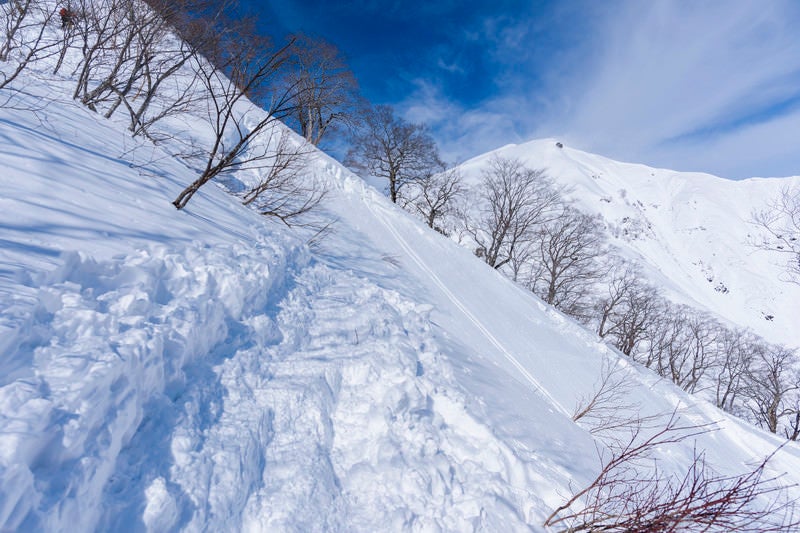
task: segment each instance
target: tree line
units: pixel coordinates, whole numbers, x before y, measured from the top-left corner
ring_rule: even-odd
[[[617,253],[607,240],[606,226],[601,216],[586,214],[568,199],[569,191],[555,183],[545,170],[530,168],[517,159],[497,157],[490,159],[477,184],[469,188],[457,169],[445,170],[435,143],[423,125],[404,123],[388,107],[378,108],[361,131],[349,154],[349,163],[356,171],[387,179],[390,198],[438,231],[472,248],[476,256],[553,306],[593,330],[607,343],[690,393],[701,395],[723,409],[771,432],[796,441],[800,436],[800,368],[797,351],[773,344],[745,329],[731,326],[694,307],[670,301],[659,289],[647,282],[641,269]],[[773,239],[771,246],[795,255],[790,267],[795,268],[797,233],[791,233],[791,224],[797,224],[798,193],[784,192],[776,208],[755,214],[755,223],[774,230],[765,234]]]
[[[204,184],[243,170],[257,176],[256,183],[238,192],[244,203],[289,224],[318,204],[325,190],[302,172],[307,155],[332,132],[347,126],[358,99],[358,85],[337,48],[323,40],[299,34],[290,36],[281,44],[262,34],[258,18],[242,14],[237,0],[71,0],[63,5],[35,0],[11,0],[0,5],[3,26],[0,35],[0,89],[13,90],[13,83],[26,68],[72,85],[72,99],[106,118],[124,120],[131,135],[173,148],[181,145],[176,155],[197,172],[197,178],[178,194],[172,205],[181,210]],[[198,125],[203,133],[193,140],[175,135],[175,120]],[[287,124],[296,129],[300,137],[292,136],[281,124]]]
[[[471,210],[461,210],[452,229],[478,246],[474,252],[489,265],[501,271],[551,305],[592,329],[603,339],[622,353],[684,389],[714,402],[717,407],[791,440],[800,438],[800,370],[796,351],[769,342],[747,330],[722,323],[709,314],[687,305],[672,302],[657,288],[647,282],[640,268],[622,258],[607,241],[605,224],[600,216],[586,214],[565,198],[565,190],[556,186],[543,170],[530,170],[516,160],[495,158],[491,161],[469,203]]]

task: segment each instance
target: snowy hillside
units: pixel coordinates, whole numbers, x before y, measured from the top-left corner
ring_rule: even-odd
[[[571,195],[585,211],[601,214],[609,227],[613,244],[619,247],[630,257],[644,265],[653,283],[668,290],[672,299],[708,310],[735,324],[749,328],[770,341],[800,347],[800,330],[797,326],[796,315],[800,298],[800,285],[779,282],[783,276],[785,257],[754,249],[749,243],[758,230],[751,222],[751,215],[778,197],[782,188],[800,186],[800,177],[732,181],[701,173],[684,173],[619,162],[564,146],[559,148],[555,139],[544,139],[518,145],[510,145],[462,164],[465,175],[475,181],[492,157],[516,158],[532,168],[544,168],[560,184],[572,189]]]
[[[318,235],[258,215],[212,181],[181,212],[170,203],[198,174],[174,155],[175,145],[200,146],[202,121],[180,117],[168,122],[172,135],[156,146],[71,99],[63,78],[23,74],[0,111],[0,531],[538,531],[557,507],[595,478],[617,440],[628,438],[630,427],[599,435],[592,423],[572,421],[576,408],[596,391],[604,367],[625,385],[614,395],[613,417],[646,420],[641,434],[662,429],[675,412],[691,437],[655,448],[640,469],[681,479],[703,452],[710,476],[735,476],[750,471],[781,444],[781,440],[733,419],[617,354],[589,332],[489,268],[468,251],[417,222],[324,153],[312,152],[303,174],[327,185],[327,193],[316,215],[330,230]],[[677,233],[632,250],[648,255],[674,287],[712,309],[729,312],[693,270],[676,266],[684,256]],[[749,315],[760,311],[758,297],[768,296],[777,327],[792,308],[774,292],[746,292],[729,262],[713,263],[715,279],[725,282]],[[793,442],[774,453],[763,477],[789,486],[788,498],[800,497],[800,452]],[[574,183],[603,194],[617,194],[617,170],[630,167],[598,159]],[[641,218],[663,192],[645,178],[640,205],[638,188],[611,198]],[[595,157],[567,150],[549,153],[546,165],[555,173]],[[690,224],[684,230],[707,224],[663,207],[651,209]],[[236,113],[265,116],[240,100]],[[254,172],[239,172],[227,184],[252,180]],[[598,179],[592,178],[601,162],[609,168]],[[715,252],[700,243],[690,252]],[[750,503],[766,507],[769,494]]]
[[[691,422],[720,421],[721,430],[696,438],[712,466],[725,474],[745,471],[776,447],[780,441],[728,418],[640,368],[624,363],[588,333],[495,273],[463,249],[424,228],[326,156],[318,154],[312,170],[330,183],[324,214],[338,222],[313,253],[281,225],[254,214],[216,187],[205,188],[183,213],[173,209],[168,202],[193,176],[185,167],[144,144],[136,146],[115,125],[70,102],[54,102],[36,113],[24,109],[49,93],[45,87],[30,85],[19,109],[2,109],[1,297],[3,342],[0,433],[0,525],[9,530],[257,530],[268,531],[483,530],[502,531],[538,529],[550,511],[597,472],[596,439],[569,418],[578,400],[592,391],[604,359],[621,366],[633,381],[628,399],[650,415],[681,408]],[[770,463],[770,472],[787,473],[786,482],[800,481],[800,452],[790,445]],[[659,467],[665,471],[684,471],[695,439],[660,453]]]

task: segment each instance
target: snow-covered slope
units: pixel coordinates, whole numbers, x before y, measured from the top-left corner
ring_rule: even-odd
[[[324,154],[316,154],[308,170],[330,186],[320,215],[336,224],[311,250],[295,233],[246,209],[214,185],[206,186],[182,212],[169,203],[195,175],[155,147],[134,143],[122,129],[71,102],[42,103],[52,90],[30,79],[16,106],[0,109],[0,186],[0,529],[27,531],[398,531],[537,531],[551,510],[598,472],[596,438],[569,417],[578,401],[591,392],[605,360],[631,379],[627,400],[646,414],[667,414],[678,408],[687,421],[700,424],[718,420],[720,429],[657,452],[662,472],[684,472],[695,446],[707,450],[709,464],[721,473],[740,473],[775,449],[780,441],[728,417],[612,353],[593,336],[491,270],[465,250],[425,228]],[[800,482],[800,452],[793,444],[780,450],[768,468],[787,483]]]
[[[655,285],[669,290],[669,298],[710,311],[735,324],[749,328],[771,342],[800,348],[800,328],[796,327],[800,286],[783,282],[786,257],[758,250],[751,245],[758,230],[751,222],[752,212],[761,210],[778,197],[782,188],[800,186],[800,177],[780,178],[757,178],[735,181],[700,173],[685,173],[619,162],[564,146],[559,148],[555,139],[544,139],[517,145],[510,145],[463,163],[462,169],[469,180],[477,180],[481,171],[493,157],[516,158],[532,168],[545,168],[557,183],[572,189],[570,195],[585,211],[601,214],[608,224],[613,243],[626,255],[643,265]]]

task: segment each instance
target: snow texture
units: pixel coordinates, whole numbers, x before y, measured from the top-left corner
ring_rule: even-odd
[[[707,450],[709,464],[722,473],[742,473],[776,448],[780,441],[725,415],[620,357],[588,332],[496,273],[463,249],[420,224],[324,154],[316,154],[309,171],[330,187],[320,216],[335,222],[333,231],[311,248],[291,231],[242,207],[219,187],[206,185],[183,212],[172,208],[169,201],[196,176],[184,164],[71,102],[54,100],[44,109],[30,110],[52,90],[30,78],[16,108],[0,108],[2,168],[0,218],[0,529],[26,531],[537,531],[551,510],[598,472],[597,440],[569,417],[579,399],[592,391],[604,360],[619,366],[632,381],[627,399],[648,415],[675,411],[697,424],[718,421],[719,430],[662,452],[655,458],[663,472],[682,472],[691,461],[693,446]],[[779,452],[768,468],[788,483],[800,481],[800,450],[790,445]],[[609,172],[607,161],[564,150],[586,173]],[[661,202],[657,213],[695,225],[672,212],[679,196],[652,194],[645,201]],[[627,175],[615,173],[613,187],[629,187],[629,202],[638,197]],[[736,293],[741,288],[731,269],[713,268]],[[676,185],[657,176],[650,190]],[[753,193],[763,182],[732,186]]]

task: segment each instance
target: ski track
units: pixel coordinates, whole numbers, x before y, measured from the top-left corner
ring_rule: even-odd
[[[373,198],[365,202],[372,213],[391,234],[406,254],[414,263],[439,289],[446,297],[476,328],[531,385],[533,389],[561,413],[571,419],[571,413],[558,402],[518,360],[489,330],[446,285],[405,240],[387,219],[376,211],[377,199]]]

